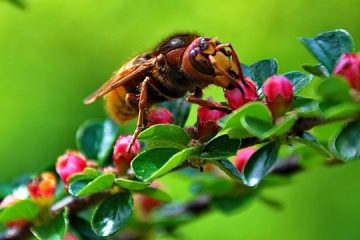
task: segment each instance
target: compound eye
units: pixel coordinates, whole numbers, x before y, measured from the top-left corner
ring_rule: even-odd
[[[208,49],[209,46],[207,42],[201,42],[199,45],[200,51],[204,51]]]

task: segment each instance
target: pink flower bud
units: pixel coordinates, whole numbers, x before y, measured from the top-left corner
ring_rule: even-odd
[[[243,93],[240,89],[236,88],[230,90],[226,90],[224,95],[232,109],[235,110],[247,103],[250,102],[258,100],[257,87],[256,85],[250,78],[246,77],[245,80],[247,82],[248,86],[244,86],[244,85],[240,80],[239,83],[240,85],[243,90]]]
[[[343,55],[342,55],[337,64],[334,70],[334,74],[337,75],[344,77],[348,82],[353,89],[360,92],[360,54],[348,53]]]
[[[203,125],[207,123],[208,122],[216,122],[221,118],[227,114],[223,112],[218,110],[211,110],[211,109],[200,106],[199,105],[198,112],[198,123],[201,125]],[[211,99],[207,99],[209,100],[213,102],[213,100]]]
[[[255,149],[251,147],[247,147],[239,150],[238,151],[234,159],[234,163],[237,169],[241,172],[243,171],[245,166],[247,162],[250,158],[256,151]]]
[[[147,126],[151,126],[157,124],[172,124],[173,122],[172,116],[171,112],[167,109],[162,107],[157,107],[159,108],[151,109],[149,112],[147,116],[147,121],[148,119]]]
[[[49,206],[52,202],[53,198],[56,188],[57,182],[55,177],[53,173],[49,172],[45,172],[40,175],[40,176],[35,178],[31,180],[30,181],[27,186],[30,196],[39,204],[43,206]]]
[[[139,151],[141,146],[140,145],[139,141],[137,139],[131,148],[129,153],[128,154],[126,150],[128,145],[130,144],[132,137],[131,135],[125,136],[120,135],[117,140],[114,146],[113,155],[113,161],[118,170],[122,173],[128,169],[132,160]]]
[[[62,180],[65,184],[68,184],[69,178],[71,176],[74,174],[82,172],[86,167],[86,159],[83,155],[78,152],[74,151],[67,151],[66,153],[58,158],[56,165],[56,171],[59,175]]]
[[[288,78],[284,76],[278,76],[274,75],[274,76],[268,78],[265,82],[263,87],[263,91],[266,99],[266,102],[274,118],[277,118],[285,114],[292,102],[293,96],[293,88],[292,84]]]

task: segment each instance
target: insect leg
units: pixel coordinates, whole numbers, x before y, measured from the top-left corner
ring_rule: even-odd
[[[229,52],[234,60],[239,72],[239,76],[242,83],[247,87],[249,86],[245,80],[242,69],[241,64],[237,55],[232,45],[233,44],[227,43],[223,44],[217,45],[215,49],[217,50],[222,49],[228,47],[230,48],[230,50]]]
[[[140,134],[144,127],[144,117],[145,111],[147,107],[147,100],[148,96],[147,89],[148,83],[151,77],[147,76],[142,83],[140,92],[139,103],[139,109],[137,126],[133,134],[131,141],[127,147],[126,151],[128,152],[126,153],[130,153],[132,147],[139,134]]]
[[[200,105],[200,106],[208,108],[214,110],[218,110],[223,112],[230,113],[231,111],[231,109],[218,103],[217,103],[207,100],[202,99],[197,97],[193,95],[192,96],[188,96],[187,99],[188,102]]]

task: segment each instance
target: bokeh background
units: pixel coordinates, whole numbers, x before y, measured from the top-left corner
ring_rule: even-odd
[[[299,36],[311,37],[320,32],[341,28],[351,32],[356,42],[360,42],[360,9],[358,0],[316,0],[242,0],[185,0],[181,1],[159,0],[139,0],[135,1],[117,0],[25,0],[26,8],[22,10],[6,1],[2,0],[0,6],[0,183],[9,182],[19,175],[40,170],[55,162],[57,157],[67,149],[75,147],[75,133],[78,126],[87,119],[105,117],[101,101],[89,106],[82,105],[83,98],[104,82],[119,65],[134,55],[150,48],[161,39],[176,31],[196,31],[204,35],[217,36],[221,41],[233,43],[243,63],[251,63],[264,58],[275,57],[280,65],[280,71],[301,70],[301,64],[316,62],[298,41]],[[284,206],[283,211],[276,211],[258,202],[253,202],[249,207],[229,216],[214,212],[180,228],[178,233],[188,239],[360,239],[360,161],[336,167],[319,167],[298,175],[292,179],[292,184],[267,190],[266,196],[279,200]],[[167,181],[171,183],[173,194],[177,197],[187,196],[187,178],[169,177]],[[221,90],[210,89],[207,95],[222,94]]]

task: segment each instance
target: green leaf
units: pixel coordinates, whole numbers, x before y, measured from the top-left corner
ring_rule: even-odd
[[[348,124],[342,129],[334,136],[330,140],[329,144],[329,148],[333,154],[344,161],[348,161],[355,160],[360,158],[360,143],[359,139],[360,133],[360,121],[356,121]]]
[[[99,175],[100,174],[96,169],[87,167],[88,168],[85,168],[83,172],[77,173],[70,176],[69,181],[70,183],[74,181],[81,180],[91,180],[97,178]]]
[[[335,102],[353,101],[352,100],[352,98],[350,94],[350,87],[348,83],[344,80],[340,78],[330,78],[325,80],[318,86],[317,91],[324,101]]]
[[[214,197],[215,196],[223,196],[229,194],[231,194],[236,186],[233,181],[230,181],[227,179],[219,177],[214,177],[213,176],[209,177],[201,178],[193,183],[191,187],[191,191],[196,195],[205,195]]]
[[[144,152],[144,155],[138,156],[132,161],[132,168],[136,176],[140,179],[145,181],[149,181],[159,177],[165,174],[175,168],[179,166],[183,163],[192,155],[196,154],[198,150],[197,146],[191,148],[187,148],[181,151],[174,149],[155,149],[158,151],[153,151],[151,150]]]
[[[358,116],[360,113],[360,107],[359,103],[353,102],[343,102],[345,103],[340,103],[332,107],[325,109],[323,109],[323,116],[326,118],[340,118],[345,117]]]
[[[207,160],[217,160],[224,159],[231,156],[234,156],[239,148],[240,144],[240,139],[232,139],[227,135],[222,135],[211,140],[204,145],[202,150],[200,154],[200,158]]]
[[[109,197],[102,202],[100,204],[95,210],[92,217],[91,223],[93,231],[99,236],[105,237],[110,235],[120,230],[127,223],[130,218],[132,214],[133,208],[133,198],[129,192],[123,192]]]
[[[244,177],[244,183],[249,186],[254,186],[258,184],[268,173],[274,165],[276,163],[278,151],[279,151],[280,145],[278,142],[272,142],[263,146],[254,153],[250,158],[245,166],[243,175]]]
[[[291,129],[296,122],[298,118],[296,115],[291,115],[293,116],[288,116],[280,123],[274,126],[271,122],[266,122],[256,118],[248,116],[241,118],[241,122],[245,129],[254,136],[262,140],[271,137],[284,135],[286,133]]]
[[[302,42],[305,46],[319,62],[327,68],[328,72],[332,73],[335,66],[340,56],[345,53],[352,52],[353,48],[353,43],[351,35],[345,30],[340,29],[336,30],[319,34],[313,38],[301,38]]]
[[[110,120],[90,120],[81,125],[76,134],[77,148],[89,159],[93,159],[99,161],[100,164],[104,164],[106,159],[111,152],[115,141],[117,136],[118,127],[115,123]]]
[[[88,195],[100,192],[106,189],[109,189],[113,185],[115,177],[113,173],[108,173],[102,175],[91,181],[87,180],[80,180],[71,182],[69,186],[69,193],[75,196],[79,197]]]
[[[290,72],[283,74],[285,76],[290,80],[293,86],[293,90],[295,94],[299,92],[304,88],[312,81],[313,77],[313,75],[307,75],[300,72],[297,72],[293,71],[295,72]]]
[[[29,200],[21,200],[10,206],[3,209],[0,213],[0,222],[3,223],[16,220],[33,220],[37,217],[39,213],[39,209],[38,207],[33,201]]]
[[[246,190],[235,194],[224,196],[215,197],[211,199],[211,205],[217,209],[218,209],[227,214],[228,214],[240,208],[247,206],[247,205],[256,195],[256,191],[254,190]]]
[[[315,99],[311,98],[304,97],[300,96],[294,96],[291,107],[290,108],[290,109],[294,109],[301,108],[305,106],[305,107],[309,105],[313,104],[317,101]]]
[[[91,228],[91,226],[89,222],[82,218],[75,215],[71,215],[70,218],[70,224],[73,229],[78,233],[81,238],[81,239],[92,240],[98,240],[103,239],[95,234]]]
[[[316,76],[321,77],[329,77],[330,75],[328,71],[323,65],[319,64],[315,66],[309,65],[305,64],[307,65],[303,65],[303,69],[308,72]]]
[[[228,160],[221,160],[217,161],[211,162],[220,168],[225,174],[234,180],[242,183],[243,181],[242,175],[240,171]]]
[[[65,213],[63,214],[58,214],[55,219],[52,220],[48,223],[44,225],[31,227],[31,231],[37,239],[44,240],[63,240],[66,232],[67,230],[68,222],[66,214]]]
[[[241,67],[242,69],[243,75],[250,78],[251,79],[253,79],[253,73],[249,66],[245,64],[241,63]]]
[[[172,100],[161,103],[160,105],[166,108],[172,113],[174,124],[181,127],[184,127],[185,124],[189,115],[191,107],[191,104],[187,101],[185,97],[174,100]]]
[[[296,142],[301,143],[313,149],[318,153],[326,157],[331,157],[331,155],[329,151],[323,146],[321,144],[314,136],[307,132],[303,132],[301,135],[297,136],[293,136],[289,137],[289,140],[292,142]]]
[[[257,62],[251,65],[250,68],[252,72],[253,79],[256,83],[259,89],[260,89],[263,84],[267,78],[271,76],[276,74],[278,69],[278,65],[276,60],[274,59],[266,59]]]
[[[158,124],[150,127],[140,133],[138,139],[146,143],[147,148],[175,148],[182,149],[186,148],[190,140],[190,139],[186,133],[183,129],[175,125],[167,124]]]
[[[225,121],[224,128],[220,131],[219,135],[227,134],[232,137],[242,138],[251,136],[244,127],[241,122],[241,118],[245,116],[255,117],[260,120],[267,122],[272,122],[272,118],[271,114],[269,110],[265,104],[260,102],[254,101],[243,106],[229,115],[228,119]]]
[[[137,191],[138,190],[142,190],[148,187],[149,185],[149,184],[142,182],[126,179],[120,178],[116,178],[115,181],[116,185],[117,184],[121,187],[129,190],[133,190]]]
[[[157,188],[150,188],[152,187],[138,191],[138,192],[149,196],[154,199],[167,203],[171,202],[172,200],[171,196],[165,192]]]

